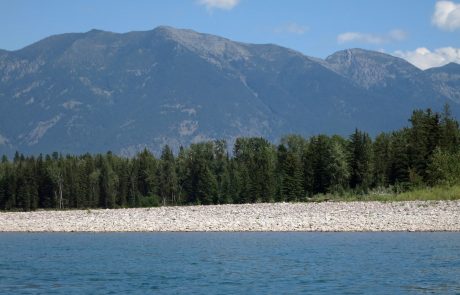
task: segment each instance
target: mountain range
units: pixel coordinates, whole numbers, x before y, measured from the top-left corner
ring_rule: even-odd
[[[145,147],[157,153],[167,143],[176,150],[179,146],[210,139],[225,139],[230,143],[240,136],[262,136],[274,141],[289,133],[296,133],[307,136],[322,133],[348,135],[358,128],[375,135],[380,132],[398,129],[406,125],[412,110],[419,108],[431,108],[439,111],[448,102],[455,117],[460,118],[460,65],[452,63],[444,66],[423,71],[402,59],[383,53],[359,49],[341,50],[324,59],[307,56],[297,51],[272,44],[248,44],[190,30],[162,26],[149,31],[125,33],[121,34],[97,30],[51,36],[19,50],[11,51],[0,50],[0,153],[11,154],[17,150],[28,154],[49,153],[55,151],[67,153],[104,152],[109,150],[122,155],[131,155]]]

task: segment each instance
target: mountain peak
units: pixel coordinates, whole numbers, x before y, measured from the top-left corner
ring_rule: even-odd
[[[453,62],[451,62],[447,64],[442,66],[430,68],[426,69],[425,72],[431,75],[436,74],[449,73],[456,74],[460,74],[460,64]]]
[[[91,30],[87,32],[87,34],[91,34],[98,33],[107,32],[99,29],[94,28],[92,29]]]
[[[361,48],[351,48],[339,51],[338,51],[332,55],[337,54],[342,54],[340,53],[346,54],[344,53],[351,55],[360,55],[364,54],[371,55],[377,55],[382,54],[381,52],[373,51]]]
[[[211,57],[220,57],[224,56],[231,57],[234,59],[238,59],[245,58],[249,55],[249,51],[245,48],[245,44],[233,41],[219,36],[203,33],[199,33],[189,29],[179,29],[167,26],[159,26],[153,30],[153,32],[175,42],[192,51],[206,58]]]
[[[451,62],[443,66],[442,67],[442,68],[452,70],[460,70],[460,64],[459,64],[455,62]]]
[[[386,86],[388,79],[394,79],[396,72],[398,77],[410,77],[422,71],[405,60],[385,53],[356,48],[339,51],[327,57],[325,61],[332,69],[344,76],[352,80],[359,85],[365,88],[370,88],[376,86]]]
[[[411,66],[411,64],[405,60],[401,58],[382,52],[369,50],[360,48],[352,48],[338,51],[327,57],[326,61],[330,63],[334,63],[338,60],[351,62],[354,61],[356,62],[363,61],[363,59],[374,60],[378,59],[378,62],[386,62],[384,61],[395,63],[395,62]]]

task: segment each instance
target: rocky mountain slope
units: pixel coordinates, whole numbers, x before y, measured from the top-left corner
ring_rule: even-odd
[[[159,27],[150,31],[119,34],[97,30],[52,36],[17,51],[0,51],[0,153],[10,154],[17,150],[28,153],[60,151],[66,153],[101,152],[111,150],[117,153],[129,155],[146,147],[158,152],[165,143],[175,147],[207,139],[225,139],[231,143],[238,136],[263,136],[275,141],[288,132],[306,135],[324,133],[349,135],[356,127],[374,134],[404,126],[413,109],[430,107],[439,111],[447,101],[451,104],[454,114],[460,115],[460,65],[452,64],[439,68],[422,71],[402,59],[381,53],[356,48],[335,53],[324,60],[307,56],[293,50],[270,44],[257,45],[235,42],[221,37],[168,27]]]

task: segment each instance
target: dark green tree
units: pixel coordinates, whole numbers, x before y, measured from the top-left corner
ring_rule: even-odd
[[[175,162],[174,156],[172,151],[167,144],[163,149],[160,160],[160,167],[158,171],[158,193],[162,200],[163,205],[168,204],[178,204],[177,195],[178,187],[176,171]]]
[[[348,145],[348,163],[350,170],[350,187],[354,189],[358,188],[367,191],[371,183],[372,179],[372,143],[370,138],[368,134],[360,131],[357,128],[354,133],[350,137]]]
[[[391,140],[390,135],[384,133],[380,133],[376,138],[373,144],[372,153],[373,151],[373,185],[379,187],[384,187],[389,185],[390,172],[391,166],[391,153],[390,146]]]

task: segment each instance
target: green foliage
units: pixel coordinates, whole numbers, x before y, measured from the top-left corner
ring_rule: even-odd
[[[350,137],[348,148],[348,162],[350,174],[350,179],[349,183],[351,188],[356,189],[360,189],[366,191],[369,187],[371,183],[372,177],[372,142],[368,134],[360,131],[356,129],[354,133]]]
[[[401,130],[403,131],[394,132],[390,135],[389,162],[389,169],[388,178],[390,184],[405,183],[409,183],[409,174],[410,164],[409,159],[410,155],[408,137],[408,129]]]
[[[412,126],[408,133],[408,139],[409,143],[408,148],[409,149],[408,153],[409,165],[413,170],[414,173],[420,176],[424,179],[426,179],[426,169],[429,161],[427,161],[431,156],[435,149],[440,143],[441,135],[440,116],[438,113],[434,113],[429,109],[425,111],[418,110],[414,111],[410,120]]]
[[[419,188],[408,190],[402,192],[397,188],[392,186],[384,189],[378,188],[371,190],[366,194],[357,194],[350,191],[343,194],[321,194],[315,195],[309,200],[314,202],[331,201],[374,201],[387,202],[410,201],[427,201],[450,200],[460,200],[460,185],[455,185],[451,186],[447,185]]]
[[[345,148],[342,142],[335,137],[329,137],[325,135],[320,135],[311,138],[308,148],[303,157],[304,165],[304,173],[306,185],[306,189],[310,195],[315,194],[338,192],[344,190],[347,186],[349,175],[349,171],[346,156]]]
[[[296,201],[304,199],[305,195],[304,184],[303,167],[302,156],[308,145],[308,141],[297,135],[290,135],[283,138],[277,150],[277,171],[278,187],[276,201]]]
[[[276,189],[275,178],[276,156],[276,152],[272,144],[269,143],[266,139],[260,138],[238,138],[235,143],[234,150],[235,161],[237,162],[238,166],[241,171],[240,176],[240,180],[242,184],[242,200],[252,202],[268,202],[273,200]]]
[[[0,210],[34,210],[38,208],[100,208],[145,207],[165,205],[245,203],[281,201],[324,200],[394,200],[415,198],[418,192],[422,198],[437,198],[432,194],[437,193],[448,199],[458,198],[460,179],[460,131],[458,122],[451,117],[447,106],[442,114],[418,110],[412,114],[410,127],[390,133],[381,133],[373,142],[367,133],[357,130],[347,139],[337,136],[318,135],[307,139],[297,135],[289,135],[282,138],[279,145],[275,146],[265,139],[257,137],[236,139],[233,149],[233,156],[228,154],[226,141],[212,141],[193,144],[189,147],[181,147],[176,157],[170,147],[165,146],[159,158],[145,149],[132,158],[121,158],[109,152],[105,154],[73,156],[56,153],[34,157],[27,157],[17,152],[11,162],[4,156],[0,163]],[[426,186],[437,186],[432,189]]]
[[[435,149],[435,151],[427,169],[428,173],[428,180],[431,185],[436,185],[445,184],[449,185],[460,184],[460,152],[452,153],[445,151],[441,150],[441,148]]]
[[[139,203],[139,207],[158,207],[160,204],[160,197],[159,197],[156,195],[147,195],[149,196],[144,196],[140,197]]]
[[[160,159],[160,163],[159,168],[157,172],[158,186],[158,194],[161,198],[163,206],[168,203],[173,204],[178,204],[176,199],[177,195],[177,180],[174,155],[172,151],[168,145],[166,145],[163,150]],[[152,184],[154,181],[152,178]]]
[[[187,197],[186,202],[193,204],[211,204],[217,192],[217,181],[215,176],[212,172],[212,163],[214,159],[213,143],[211,142],[206,143],[192,144],[189,149],[185,153],[185,164],[184,174],[182,177],[184,180],[184,190]]]

